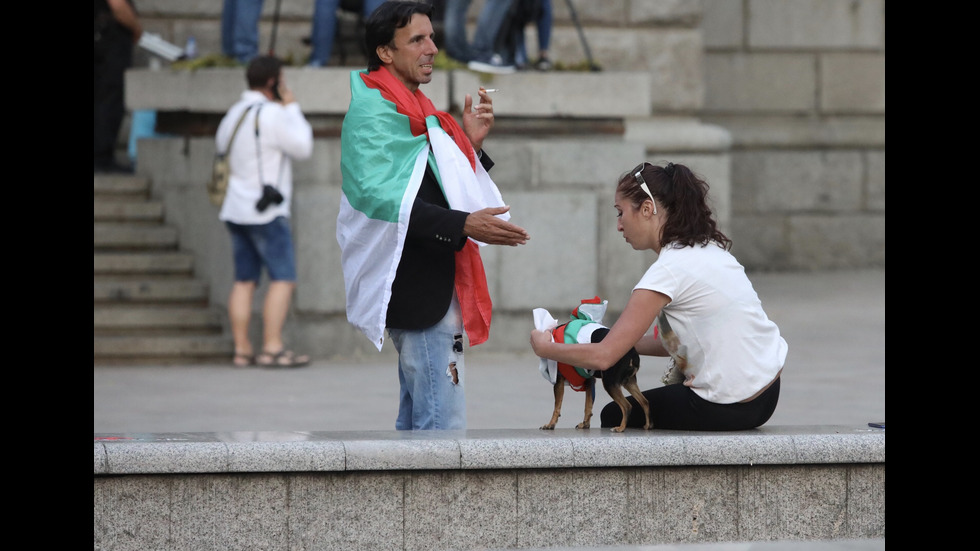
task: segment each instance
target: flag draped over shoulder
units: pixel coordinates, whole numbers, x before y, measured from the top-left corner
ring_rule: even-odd
[[[452,116],[435,108],[431,101],[419,90],[411,92],[382,66],[374,72],[351,71],[351,102],[342,126],[341,147],[342,194],[337,226],[345,284],[348,320],[381,349],[384,341],[385,320],[393,283],[404,246],[411,210],[430,157],[435,160],[434,171],[451,208],[468,212],[504,204],[498,189],[476,157],[468,138]],[[459,299],[465,330],[472,347],[488,339],[492,307],[478,243],[469,238],[462,250],[456,253],[456,292]],[[509,213],[500,217],[509,220]]]

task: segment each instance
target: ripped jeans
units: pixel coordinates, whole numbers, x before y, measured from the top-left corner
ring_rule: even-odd
[[[432,327],[421,330],[388,329],[389,336],[398,353],[398,369],[400,388],[399,408],[395,429],[403,430],[466,429],[466,413],[464,387],[465,376],[463,348],[463,328],[458,301],[454,294],[449,310],[442,320]]]

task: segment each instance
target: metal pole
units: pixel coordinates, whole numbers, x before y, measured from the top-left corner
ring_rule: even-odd
[[[600,71],[600,68],[594,61],[584,33],[578,19],[577,14],[571,0],[566,0],[567,5],[573,22],[576,28],[585,52],[589,66],[591,71]]]
[[[274,12],[273,21],[270,44],[268,55],[273,56],[275,55],[275,44],[281,4],[281,0],[276,0],[276,4]]]

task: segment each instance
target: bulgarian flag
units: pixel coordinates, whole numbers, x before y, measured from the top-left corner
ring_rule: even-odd
[[[481,164],[463,130],[450,114],[437,110],[421,90],[411,92],[385,68],[376,71],[351,71],[351,103],[342,125],[341,146],[342,194],[337,224],[337,233],[345,282],[347,318],[381,350],[384,340],[385,320],[393,283],[404,246],[411,210],[426,168],[430,163],[451,209],[469,212],[504,204],[500,192]],[[488,339],[492,307],[479,248],[485,244],[469,239],[463,249],[456,253],[456,293],[459,300],[465,329],[472,347]],[[509,219],[508,212],[500,218]]]

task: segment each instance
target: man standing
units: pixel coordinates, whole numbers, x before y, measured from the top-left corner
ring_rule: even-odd
[[[142,25],[131,0],[94,0],[95,39],[94,44],[94,173],[131,173],[133,168],[120,165],[115,161],[119,130],[125,115],[124,80],[125,71],[132,65],[134,47],[142,35]]]
[[[418,87],[431,81],[436,49],[429,3],[409,1],[387,1],[365,21],[368,70],[351,72],[351,103],[342,127],[342,195],[336,235],[341,248],[349,320],[381,349],[386,328],[398,354],[400,400],[396,426],[397,430],[462,429],[466,426],[463,353],[463,333],[473,347],[488,338],[492,306],[478,247],[484,244],[521,245],[530,238],[524,229],[509,222],[508,210],[487,171],[493,164],[482,145],[494,122],[492,102],[484,89],[479,90],[480,101],[475,107],[469,94],[465,96],[462,128],[450,114],[438,110]]]
[[[304,366],[309,363],[310,357],[296,354],[284,346],[282,332],[296,281],[296,266],[289,218],[293,187],[291,159],[307,159],[312,155],[313,131],[284,79],[281,60],[273,56],[257,56],[247,65],[246,76],[248,87],[220,122],[216,134],[217,151],[227,151],[230,168],[229,186],[218,217],[230,231],[235,277],[228,301],[228,310],[235,346],[234,366],[243,367],[256,364],[271,368]],[[249,337],[249,327],[253,298],[264,265],[270,280],[263,308],[263,347],[256,357]]]

